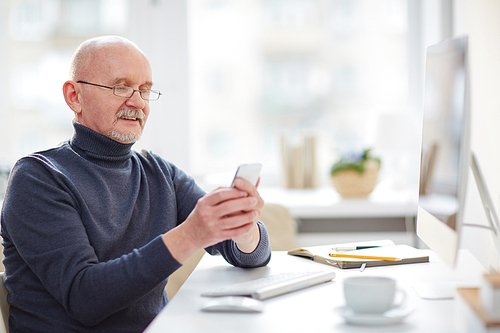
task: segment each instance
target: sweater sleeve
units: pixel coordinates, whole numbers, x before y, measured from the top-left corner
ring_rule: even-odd
[[[153,313],[150,308],[160,309],[167,302],[163,297],[166,278],[180,267],[161,239],[161,234],[187,217],[198,200],[204,193],[186,174],[167,163],[159,185],[147,187],[149,195],[142,196],[141,212],[132,208],[135,199],[128,204],[127,198],[122,196],[111,205],[106,205],[102,199],[107,197],[103,192],[116,193],[109,189],[93,183],[88,174],[91,170],[78,167],[78,171],[71,174],[73,178],[67,176],[53,160],[41,155],[34,155],[20,160],[12,170],[7,193],[4,199],[1,219],[5,248],[5,263],[10,298],[21,297],[36,300],[36,304],[51,304],[55,300],[69,317],[87,326],[98,325],[116,313],[134,313],[139,316],[138,311]],[[220,253],[233,265],[244,267],[253,267],[265,264],[269,259],[270,250],[266,228],[260,223],[261,240],[256,250],[250,254],[241,253],[232,241],[222,242],[207,250],[212,254]],[[172,220],[172,224],[160,224],[166,228],[151,235],[150,223],[159,217]],[[151,209],[151,198],[171,198],[173,195],[177,199],[161,203],[160,208]],[[129,235],[141,235],[140,239],[149,239],[141,245],[130,245]],[[122,247],[116,256],[103,253],[117,248],[115,244]],[[141,218],[141,223],[124,223]],[[128,209],[132,215],[126,217],[122,214]],[[155,185],[158,174],[152,178]],[[54,307],[44,313],[58,310]],[[97,210],[107,214],[95,214]],[[176,210],[178,216],[171,216]],[[89,196],[89,188],[94,194]],[[148,216],[153,210],[155,215]],[[109,214],[112,208],[115,213]],[[21,293],[14,292],[21,289]]]
[[[20,161],[13,169],[9,183],[9,189],[4,201],[2,213],[2,234],[5,238],[6,264],[10,269],[7,273],[12,277],[12,283],[22,280],[23,287],[36,291],[43,287],[62,305],[69,316],[86,325],[94,325],[99,323],[110,315],[131,305],[156,287],[181,265],[170,254],[159,236],[140,248],[115,259],[103,262],[99,261],[80,216],[82,202],[77,200],[62,176],[57,174],[57,168],[50,169],[50,163],[42,164],[31,157]],[[30,269],[24,269],[20,258]]]
[[[263,223],[259,221],[258,223],[260,234],[260,240],[258,245],[253,252],[248,254],[240,251],[234,242],[230,240],[219,243],[206,249],[208,253],[213,255],[220,254],[224,257],[227,262],[238,267],[258,267],[266,265],[269,262],[271,254],[271,248],[267,229]],[[184,221],[194,208],[198,200],[205,194],[195,183],[193,179],[189,177],[182,171],[171,164],[167,163],[168,170],[172,175],[175,187],[178,209],[179,221]]]
[[[235,242],[230,240],[219,243],[206,249],[207,252],[213,255],[220,254],[224,257],[227,262],[235,266],[245,268],[261,267],[267,265],[271,258],[271,248],[266,227],[260,220],[258,223],[260,234],[260,240],[258,245],[252,253],[245,253],[239,250]]]

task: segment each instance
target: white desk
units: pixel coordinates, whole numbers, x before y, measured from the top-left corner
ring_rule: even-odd
[[[430,263],[368,268],[362,272],[358,270],[342,270],[333,268],[300,258],[289,256],[284,252],[273,252],[272,259],[267,267],[252,269],[243,269],[230,266],[222,258],[205,255],[196,269],[165,309],[158,315],[145,332],[149,333],[166,332],[198,333],[203,332],[267,332],[271,333],[282,332],[397,332],[461,332],[457,327],[454,309],[456,300],[424,300],[419,298],[412,287],[415,283],[431,281],[460,281],[468,285],[478,282],[484,269],[467,251],[461,251],[457,269],[449,269],[428,250],[431,257]],[[266,300],[264,312],[256,314],[214,313],[200,312],[200,308],[208,299],[200,296],[203,291],[228,284],[292,270],[313,270],[318,268],[335,270],[337,275],[334,281]],[[397,279],[399,285],[408,291],[410,304],[414,306],[414,312],[400,324],[373,327],[349,325],[336,313],[335,308],[344,305],[342,281],[347,277],[357,275],[373,275],[390,276]]]

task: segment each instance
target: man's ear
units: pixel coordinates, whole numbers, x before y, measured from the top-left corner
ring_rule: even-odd
[[[74,81],[69,80],[64,83],[63,88],[63,92],[64,98],[69,107],[77,114],[81,113],[81,108],[82,110],[79,92],[76,85],[76,82]]]

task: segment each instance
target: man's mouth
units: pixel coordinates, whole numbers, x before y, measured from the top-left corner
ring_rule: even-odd
[[[121,119],[129,121],[139,121],[141,125],[141,127],[144,122],[144,115],[141,111],[126,109],[119,111],[116,117],[115,124],[118,119]]]
[[[138,120],[138,119],[134,117],[122,116],[119,118],[127,120],[131,120],[135,121]]]

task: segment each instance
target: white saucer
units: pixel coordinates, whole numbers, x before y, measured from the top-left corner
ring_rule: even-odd
[[[406,306],[394,308],[384,313],[380,314],[359,314],[354,312],[350,309],[345,306],[343,306],[336,309],[339,313],[348,323],[360,325],[386,325],[398,323],[408,316],[414,309]]]

